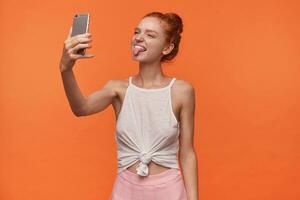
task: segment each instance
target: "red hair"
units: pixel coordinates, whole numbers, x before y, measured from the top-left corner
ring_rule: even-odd
[[[183,30],[183,25],[181,17],[174,13],[166,13],[164,14],[160,12],[152,12],[147,14],[142,18],[149,17],[155,17],[165,22],[165,26],[163,26],[165,31],[166,41],[168,43],[173,43],[174,45],[174,47],[172,51],[168,54],[163,56],[161,60],[162,62],[172,60],[177,54],[179,50],[179,46],[181,38],[181,34]]]

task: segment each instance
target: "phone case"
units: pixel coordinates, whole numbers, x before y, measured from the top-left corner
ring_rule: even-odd
[[[89,30],[89,26],[90,14],[88,13],[77,13],[79,14],[75,14],[74,18],[73,16],[73,21],[71,37],[80,34],[87,33]],[[79,54],[84,55],[85,53],[86,48],[81,48],[83,49],[80,49],[75,53]]]

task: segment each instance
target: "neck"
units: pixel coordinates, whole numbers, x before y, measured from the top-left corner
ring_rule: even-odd
[[[162,69],[161,63],[159,60],[158,62],[148,63],[139,62],[139,71],[136,77],[137,79],[141,80],[142,83],[146,85],[150,85],[152,83],[157,81],[160,82],[166,77]],[[150,84],[147,84],[148,83]]]

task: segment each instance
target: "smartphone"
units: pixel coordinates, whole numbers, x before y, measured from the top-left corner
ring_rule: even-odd
[[[71,37],[76,35],[81,34],[88,33],[89,29],[90,14],[88,13],[78,13],[74,15],[73,19],[72,30]],[[86,48],[81,48],[83,49],[80,49],[75,53],[79,54],[84,55],[85,53]]]

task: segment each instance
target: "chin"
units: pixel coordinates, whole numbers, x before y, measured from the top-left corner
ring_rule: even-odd
[[[132,60],[141,62],[148,63],[154,62],[154,61],[153,57],[146,56],[146,55],[147,54],[143,55],[134,56],[133,52],[131,55]]]
[[[144,57],[142,56],[134,56],[132,53],[132,60],[139,61],[141,62],[146,61]]]
[[[132,60],[136,61],[140,61],[141,59],[136,57],[133,55],[131,56]]]
[[[148,63],[152,61],[150,60],[145,58],[132,56],[132,60],[137,61],[144,63]]]

